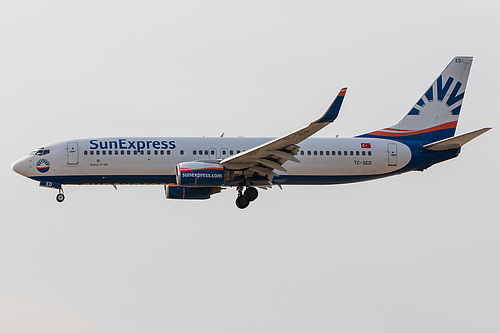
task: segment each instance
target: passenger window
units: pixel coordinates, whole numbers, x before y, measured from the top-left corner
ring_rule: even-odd
[[[366,154],[366,152],[364,151],[362,151],[362,155],[365,156]]]
[[[88,153],[89,152],[85,150],[84,153],[84,155],[87,155]]]
[[[332,156],[336,155],[336,152],[334,151],[332,151]]]
[[[237,154],[241,153],[240,152],[240,150],[237,150]]]
[[[134,155],[137,155],[138,152],[136,151],[134,151]]]
[[[323,151],[321,151],[319,152],[321,156],[323,155]]]
[[[94,155],[94,151],[90,151],[90,155]]]
[[[329,155],[329,151],[325,151],[325,154],[328,156]]]
[[[184,155],[184,150],[180,150],[180,155]]]
[[[314,155],[317,155],[318,154],[317,151],[314,151]]]
[[[158,155],[158,151],[156,149],[154,152],[154,155]]]
[[[199,155],[203,155],[203,151],[201,150],[198,151]]]
[[[96,151],[96,155],[100,155],[100,151]]]
[[[144,150],[141,150],[140,153],[142,155],[144,155]]]
[[[127,155],[131,155],[131,151],[129,150],[127,150]]]
[[[120,151],[121,155],[124,155],[125,153],[126,152],[122,150]]]
[[[359,156],[360,155],[359,151],[356,151],[356,155]]]
[[[303,155],[306,153],[303,151],[301,151],[300,154]]]
[[[208,155],[208,150],[205,150],[204,153],[206,155]]]
[[[232,150],[230,150],[229,153],[229,155],[233,155],[234,151]]]
[[[348,152],[346,151],[344,151],[344,155],[347,156],[348,154]]]
[[[167,155],[170,155],[171,153],[171,151],[169,150],[167,150]]]
[[[164,150],[161,150],[160,153],[160,155],[164,155]]]
[[[307,154],[310,155],[311,155],[311,151],[308,151]]]
[[[115,155],[118,155],[119,154],[118,150],[115,150]]]
[[[106,151],[102,151],[102,155],[106,155]]]
[[[108,150],[108,154],[111,155],[114,153],[110,150],[109,152]]]
[[[368,156],[371,156],[372,154],[372,152],[370,151],[368,151]]]
[[[197,152],[195,151],[197,150],[193,150],[193,155],[196,155]]]
[[[151,151],[149,149],[147,152],[147,155],[151,155]]]
[[[354,154],[354,152],[352,151],[350,151],[350,155],[353,156]]]

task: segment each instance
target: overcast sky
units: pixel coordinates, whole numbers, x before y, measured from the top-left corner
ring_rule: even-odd
[[[306,1],[99,1],[9,1],[0,6],[0,79],[1,141],[2,218],[0,224],[0,332],[333,332],[500,332],[500,247],[498,153],[500,115],[497,107],[500,43],[499,1]],[[338,121],[315,135],[319,137],[352,136],[396,124],[456,54],[475,56],[458,127],[457,134],[488,126],[495,128],[467,145],[458,158],[432,167],[428,170],[365,183],[336,186],[298,186],[261,192],[258,200],[243,212],[234,205],[236,190],[229,189],[204,202],[166,201],[162,186],[67,186],[65,203],[57,204],[54,190],[39,188],[37,183],[13,173],[9,166],[38,146],[65,139],[107,136],[220,136],[282,136],[320,117],[342,87],[349,87]]]

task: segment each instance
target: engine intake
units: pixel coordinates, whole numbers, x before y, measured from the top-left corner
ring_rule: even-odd
[[[178,164],[176,168],[177,185],[180,185],[190,187],[212,187],[223,186],[225,179],[225,172],[223,167],[218,164],[202,162],[184,162]]]

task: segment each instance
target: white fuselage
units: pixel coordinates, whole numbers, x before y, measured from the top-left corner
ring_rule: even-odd
[[[182,162],[205,160],[217,161],[269,141],[271,138],[153,138],[117,137],[115,138],[103,138],[70,140],[44,146],[45,154],[27,156],[16,162],[13,167],[18,172],[32,179],[58,181],[63,184],[166,184],[175,182],[176,166]],[[404,144],[393,140],[370,138],[310,138],[300,143],[300,150],[296,156],[300,163],[290,161],[282,165],[288,172],[275,171],[287,179],[283,184],[332,184],[364,180],[363,175],[375,178],[396,172],[408,164],[411,158],[411,150]],[[360,176],[359,180],[350,177],[344,181],[341,176]],[[322,176],[320,182],[309,176]]]

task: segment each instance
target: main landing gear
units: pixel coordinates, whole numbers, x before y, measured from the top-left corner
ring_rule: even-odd
[[[258,195],[258,191],[256,188],[252,187],[247,187],[247,188],[243,193],[243,189],[242,187],[238,187],[238,196],[236,200],[236,206],[241,209],[244,209],[248,207],[250,203],[251,202],[257,199]]]

